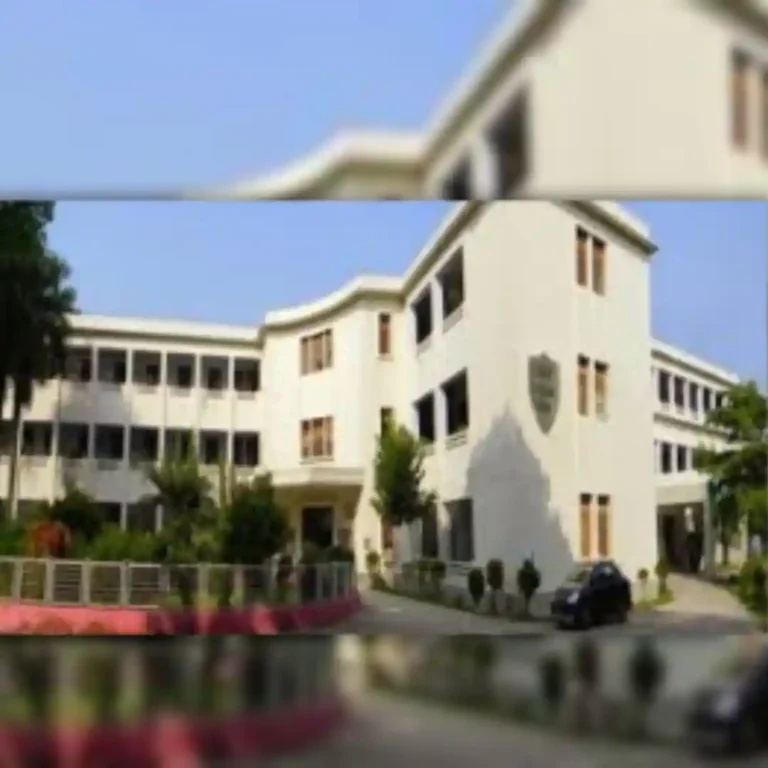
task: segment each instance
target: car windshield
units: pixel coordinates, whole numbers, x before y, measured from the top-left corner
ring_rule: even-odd
[[[591,572],[591,568],[587,566],[577,566],[569,575],[566,580],[567,583],[582,584],[586,583],[589,580]]]

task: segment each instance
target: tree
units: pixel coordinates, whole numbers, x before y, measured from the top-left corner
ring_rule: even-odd
[[[70,271],[65,261],[51,251],[44,249],[40,252],[0,254],[0,283],[7,281],[2,298],[7,324],[2,333],[2,343],[7,345],[2,365],[6,379],[13,382],[11,458],[8,481],[8,505],[12,515],[15,504],[16,479],[18,466],[18,440],[22,409],[31,403],[35,382],[42,382],[61,373],[64,366],[66,342],[70,332],[69,315],[75,311],[75,291],[68,283]]]
[[[283,550],[292,538],[293,534],[284,510],[277,503],[270,475],[258,476],[249,484],[235,484],[222,511],[221,545],[220,556],[223,562],[241,564],[261,564],[269,558]]]
[[[44,518],[55,522],[59,522],[66,526],[74,538],[90,544],[103,529],[103,518],[94,499],[81,489],[74,485],[67,485],[64,496],[49,504],[44,501],[41,511]]]
[[[434,507],[436,499],[435,494],[422,488],[424,477],[424,452],[421,443],[402,425],[391,425],[380,437],[374,464],[374,496],[372,504],[383,523],[396,527],[410,524],[415,521],[423,519]]]
[[[2,413],[7,392],[7,385],[12,372],[10,358],[16,348],[15,342],[18,337],[19,320],[16,314],[17,307],[16,296],[19,286],[16,280],[19,261],[22,257],[42,254],[46,246],[46,227],[53,221],[54,203],[47,202],[0,201],[0,413]]]
[[[143,502],[163,509],[163,529],[158,537],[158,556],[166,565],[177,566],[190,565],[202,559],[210,559],[214,553],[217,521],[217,509],[211,498],[211,483],[202,473],[192,447],[186,457],[172,453],[167,454],[163,462],[151,468],[147,474],[147,480],[156,488],[154,493],[144,497]],[[194,584],[190,573],[184,568],[174,569],[182,603],[186,608],[194,604]]]
[[[750,530],[766,533],[766,517],[768,513],[768,492],[766,488],[768,481],[768,404],[755,383],[750,381],[732,386],[725,394],[720,406],[707,413],[707,424],[721,431],[728,445],[722,452],[701,446],[694,453],[694,467],[710,476],[712,520],[722,544],[726,563],[730,540],[746,518]]]

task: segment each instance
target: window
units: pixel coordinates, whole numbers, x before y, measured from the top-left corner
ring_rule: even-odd
[[[69,423],[61,423],[59,429],[58,453],[63,459],[80,460],[88,458],[90,447],[90,429],[87,424]]]
[[[668,372],[660,370],[658,374],[658,395],[660,403],[667,405],[670,401],[670,375]]]
[[[181,364],[177,369],[175,386],[181,389],[189,389],[192,387],[193,377],[192,365],[186,364]]]
[[[689,405],[690,409],[694,412],[698,412],[699,408],[699,386],[695,383],[691,382],[689,385]]]
[[[378,352],[380,356],[386,357],[391,355],[391,315],[387,313],[380,313],[378,317]]]
[[[702,390],[702,400],[703,410],[705,414],[712,410],[712,392],[709,388],[705,387]]]
[[[159,455],[159,430],[154,428],[132,427],[129,434],[129,454],[131,462],[153,462],[157,460]]]
[[[470,421],[469,410],[467,372],[463,371],[442,385],[445,407],[447,434],[450,436],[468,429]]]
[[[441,272],[438,279],[441,285],[442,295],[442,305],[443,319],[448,318],[463,305],[465,296],[464,291],[463,250],[461,249],[453,255]]]
[[[581,494],[580,499],[580,514],[579,518],[580,538],[580,557],[585,560],[591,559],[592,553],[592,507],[592,496],[589,494]]]
[[[683,377],[675,376],[674,379],[674,403],[677,408],[683,408],[685,403],[684,397],[685,387],[685,381]]]
[[[53,424],[50,422],[45,422],[25,421],[22,426],[20,453],[24,456],[46,457],[52,455],[53,429]]]
[[[105,460],[117,461],[122,460],[124,453],[124,429],[122,426],[104,425],[96,425],[95,430],[95,458]]]
[[[688,461],[689,453],[688,447],[683,445],[678,445],[676,448],[676,454],[677,472],[684,472],[690,469]]]
[[[468,161],[464,161],[453,172],[443,185],[441,198],[447,200],[464,201],[472,198],[471,189],[471,166]]]
[[[91,381],[92,377],[92,363],[93,353],[90,347],[73,347],[67,349],[65,354],[64,375],[68,380],[78,383],[87,383]]]
[[[300,341],[300,368],[303,375],[331,368],[333,364],[333,340],[332,331],[329,329],[323,332],[304,337]]]
[[[599,295],[605,295],[606,251],[606,244],[601,240],[593,237],[592,244],[592,286],[595,293]]]
[[[660,451],[661,449],[660,462],[661,472],[664,474],[668,474],[672,472],[672,446],[667,442],[661,442]]]
[[[439,557],[439,537],[438,532],[437,509],[433,504],[430,510],[423,516],[421,524],[421,556],[425,558],[431,558],[435,559]]]
[[[260,433],[237,432],[233,436],[233,462],[236,467],[245,467],[250,468],[259,466],[260,460]]]
[[[732,139],[735,146],[740,149],[746,149],[748,141],[749,105],[748,106],[750,61],[748,56],[742,50],[733,53],[732,66],[731,89],[732,129]]]
[[[580,415],[585,416],[589,414],[589,397],[588,393],[589,381],[589,359],[584,356],[579,356],[578,361],[577,384],[577,389],[578,411]]]
[[[579,226],[576,230],[576,278],[578,286],[586,287],[588,284],[588,247],[589,237],[587,232]]]
[[[415,405],[417,418],[417,425],[419,438],[424,442],[428,444],[433,444],[436,438],[435,419],[435,401],[434,394],[430,393],[421,398]]]
[[[595,411],[598,416],[605,417],[608,415],[608,374],[609,366],[601,362],[595,362]]]
[[[449,519],[449,560],[456,562],[472,562],[474,558],[474,528],[472,499],[465,498],[445,503]]]
[[[529,127],[529,105],[526,89],[518,93],[503,112],[491,132],[489,138],[496,157],[496,175],[498,186],[495,197],[502,198],[515,196],[528,175],[530,158],[528,141]]]
[[[719,392],[714,395],[714,405],[715,409],[721,409],[724,404],[724,393]]]
[[[239,393],[253,393],[260,390],[260,360],[235,359],[234,364],[234,388]]]
[[[202,431],[199,437],[199,454],[200,462],[204,465],[217,465],[226,460],[227,436],[225,432],[207,431]]]
[[[394,410],[390,407],[385,407],[380,409],[380,434],[383,435],[387,432],[392,425],[394,420]]]
[[[224,387],[224,372],[221,368],[215,367],[207,369],[206,384],[206,389],[214,391],[221,391]]]
[[[333,428],[333,417],[320,417],[301,421],[301,450],[302,458],[332,458],[334,451]]]
[[[430,337],[432,332],[432,303],[431,290],[429,288],[413,305],[413,311],[415,323],[415,333],[417,345],[422,343]]]
[[[610,497],[606,495],[600,495],[597,501],[598,505],[597,526],[597,552],[599,557],[603,558],[610,557],[611,553],[611,529],[610,522],[611,510]]]

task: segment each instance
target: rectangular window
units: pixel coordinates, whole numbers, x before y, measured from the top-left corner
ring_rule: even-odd
[[[606,281],[606,245],[601,239],[593,238],[592,243],[592,283],[593,291],[599,295],[605,295]]]
[[[698,412],[699,408],[699,386],[695,383],[691,382],[689,385],[689,397],[688,401],[690,410],[694,412]]]
[[[583,287],[587,287],[588,283],[588,249],[589,237],[586,231],[579,227],[576,230],[576,274],[577,284]]]
[[[668,474],[672,472],[672,447],[670,443],[662,441],[660,451],[661,451],[660,460],[661,473]]]
[[[448,318],[462,306],[464,302],[463,250],[461,249],[453,255],[438,277],[442,289],[443,319]]]
[[[580,499],[580,557],[584,560],[589,560],[592,556],[592,496],[589,494],[581,494]]]
[[[429,444],[434,443],[436,437],[435,420],[435,399],[433,393],[429,393],[421,398],[415,405],[417,418],[418,435],[422,442]]]
[[[467,372],[463,371],[442,385],[445,404],[445,411],[447,432],[448,436],[467,430],[469,426],[470,415],[469,410]]]
[[[301,450],[302,458],[332,458],[334,453],[333,417],[320,417],[302,421],[300,430]]]
[[[600,495],[598,499],[597,534],[597,548],[598,556],[602,558],[609,558],[611,555],[611,527],[610,523],[611,511],[610,497],[606,495]]]
[[[677,469],[678,472],[684,472],[689,470],[688,462],[689,450],[687,446],[682,445],[678,445],[676,449]]]
[[[705,414],[709,413],[712,409],[712,391],[708,388],[702,388],[702,402],[703,410]]]
[[[394,420],[394,411],[391,407],[380,408],[380,434],[383,435],[387,432],[392,425]]]
[[[589,359],[584,356],[578,356],[577,389],[578,413],[584,416],[588,415],[589,411]]]
[[[685,381],[683,377],[675,376],[674,379],[674,400],[676,408],[684,408],[684,403]]]
[[[417,345],[421,344],[431,336],[432,330],[432,307],[431,290],[428,289],[413,305],[413,310],[415,325],[415,336]]]
[[[333,364],[333,337],[331,329],[300,339],[300,370],[303,375],[331,368]]]
[[[750,61],[746,54],[737,50],[733,55],[732,62],[731,90],[732,128],[732,137],[734,145],[740,149],[746,149],[748,142],[749,104],[749,83]]]
[[[378,317],[378,352],[380,356],[391,356],[391,315],[387,313],[380,313]]]
[[[658,374],[658,395],[660,403],[667,405],[670,401],[670,375],[668,372],[660,370]]]
[[[456,562],[474,562],[474,525],[472,500],[467,498],[456,500],[445,504],[449,519],[449,541],[450,547],[449,560]]]
[[[609,366],[605,363],[599,362],[595,362],[595,411],[598,416],[603,417],[607,417],[608,413],[608,374]]]

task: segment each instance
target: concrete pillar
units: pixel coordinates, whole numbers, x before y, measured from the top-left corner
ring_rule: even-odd
[[[714,576],[716,565],[715,551],[716,545],[714,527],[712,521],[711,508],[708,493],[702,504],[703,542],[703,567],[704,573],[708,576]]]

